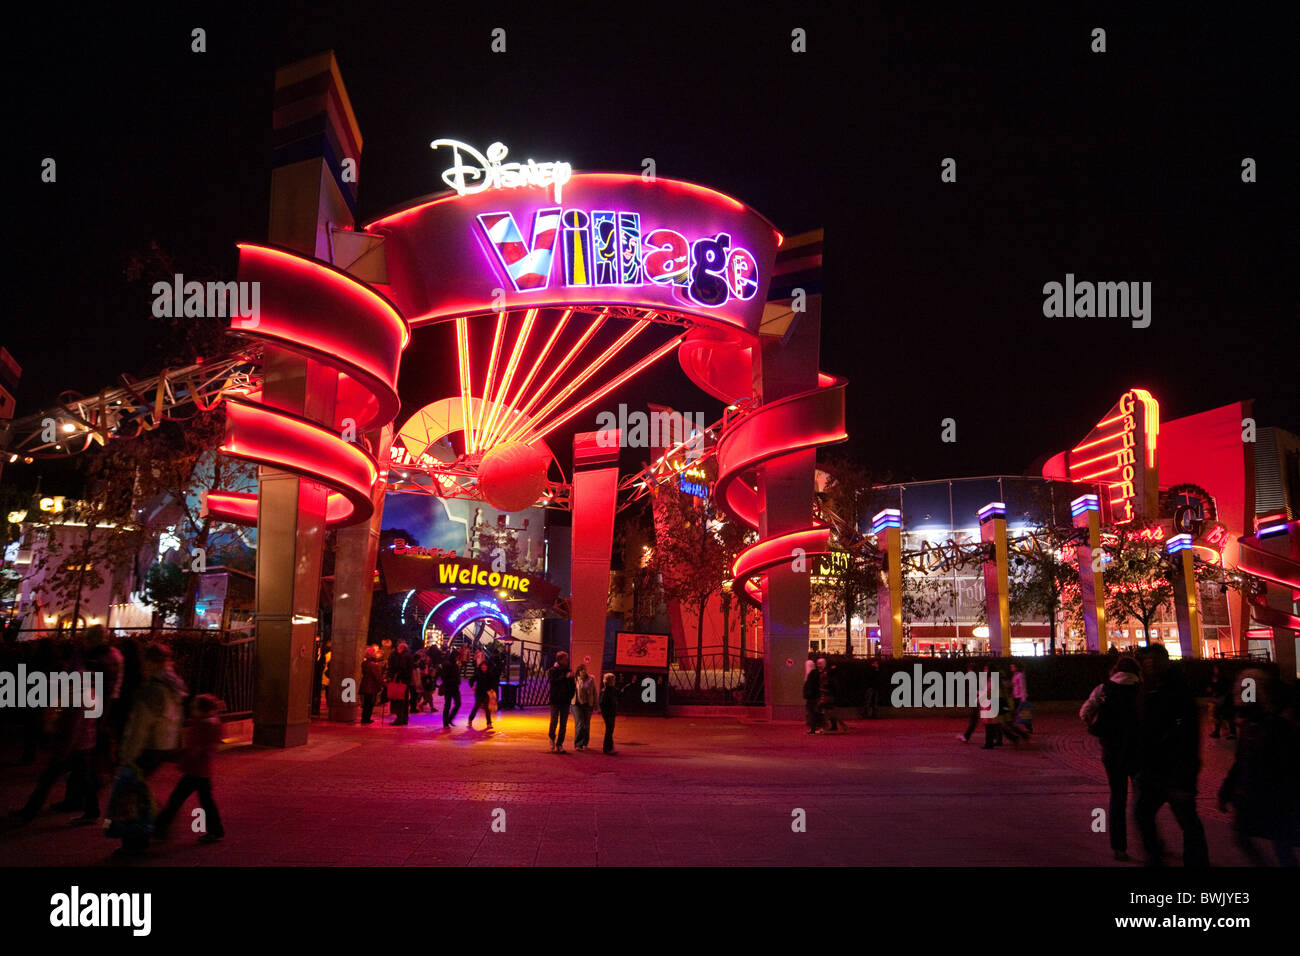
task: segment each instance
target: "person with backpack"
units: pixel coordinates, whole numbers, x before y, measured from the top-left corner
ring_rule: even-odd
[[[1181,671],[1170,663],[1168,652],[1162,644],[1154,643],[1144,648],[1141,655],[1143,682],[1137,704],[1139,753],[1134,819],[1143,840],[1147,867],[1163,866],[1163,846],[1155,819],[1160,809],[1167,802],[1183,834],[1183,861],[1185,866],[1204,868],[1210,865],[1206,835],[1196,807],[1197,782],[1201,765],[1197,702]]]
[[[1127,805],[1129,781],[1136,777],[1138,756],[1136,703],[1141,682],[1139,665],[1133,658],[1125,656],[1117,659],[1112,667],[1107,681],[1097,686],[1080,710],[1079,715],[1086,723],[1090,734],[1098,737],[1102,750],[1102,762],[1106,773],[1110,794],[1107,828],[1114,859],[1127,862]]]

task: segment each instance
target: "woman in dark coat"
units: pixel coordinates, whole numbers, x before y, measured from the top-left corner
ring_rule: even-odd
[[[373,723],[372,714],[377,697],[383,687],[383,666],[379,660],[378,649],[375,645],[368,645],[365,649],[360,690],[362,698],[362,715],[361,724],[366,725]]]

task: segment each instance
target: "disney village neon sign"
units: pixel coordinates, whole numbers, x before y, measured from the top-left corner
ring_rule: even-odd
[[[734,297],[744,302],[754,297],[759,286],[757,260],[749,250],[733,243],[728,232],[692,239],[667,224],[644,224],[639,212],[627,210],[583,210],[551,205],[533,211],[531,241],[526,242],[512,211],[481,213],[476,218],[496,261],[517,292],[544,289],[550,285],[557,242],[560,246],[561,282],[568,287],[625,287],[652,284],[674,287],[679,296],[699,306],[718,308]],[[443,173],[443,180],[461,195],[497,188],[552,185],[558,202],[561,185],[569,179],[571,168],[568,163],[501,163],[508,151],[501,143],[494,143],[486,156],[454,140],[435,140],[432,147],[451,146],[455,164]],[[462,164],[462,151],[480,165],[473,167]]]

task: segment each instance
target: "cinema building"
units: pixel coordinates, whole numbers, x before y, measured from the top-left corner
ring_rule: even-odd
[[[904,619],[903,651],[917,654],[984,653],[991,649],[980,511],[997,502],[1004,509],[1012,575],[1016,574],[1018,549],[1031,544],[1035,528],[1079,526],[1075,503],[1082,495],[1097,495],[1103,545],[1107,528],[1140,525],[1169,552],[1172,562],[1188,551],[1196,571],[1185,628],[1196,624],[1201,656],[1266,656],[1283,664],[1293,660],[1297,623],[1297,513],[1300,508],[1300,437],[1279,428],[1256,426],[1250,400],[1163,422],[1157,399],[1144,389],[1132,389],[1072,448],[1048,458],[1039,477],[1005,476],[914,482],[879,487],[881,508],[898,513],[904,582],[940,589],[946,596],[929,607],[927,618]],[[1160,610],[1147,635],[1133,620],[1106,620],[1104,645],[1124,647],[1148,640],[1165,643],[1174,657],[1183,654],[1177,601]],[[1032,655],[1047,653],[1052,641],[1046,620],[1010,620],[1009,653]],[[822,616],[810,630],[810,650],[832,652],[844,649],[844,624]],[[879,616],[868,612],[855,622],[854,652],[881,653]],[[1055,645],[1065,651],[1087,651],[1087,633],[1081,621],[1060,621]]]

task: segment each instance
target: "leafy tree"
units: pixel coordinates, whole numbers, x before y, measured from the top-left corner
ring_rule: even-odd
[[[186,578],[179,565],[160,561],[152,564],[146,573],[143,592],[145,598],[165,621],[180,614],[184,607],[187,594]]]
[[[874,604],[880,582],[881,555],[860,529],[877,509],[878,498],[869,473],[845,459],[834,459],[821,466],[827,477],[825,487],[816,496],[816,511],[820,520],[830,527],[833,556],[822,565],[826,573],[814,576],[812,589],[813,603],[819,611],[839,614],[844,621],[846,633],[845,654],[852,656],[852,619],[869,611]]]
[[[1050,652],[1055,655],[1058,624],[1068,617],[1071,606],[1078,603],[1078,571],[1073,558],[1073,544],[1077,534],[1076,529],[1043,523],[1033,526],[1020,540],[1009,543],[1011,554],[1009,588],[1009,602],[1012,620],[1017,622],[1032,618],[1047,620],[1050,630]]]
[[[1174,592],[1169,573],[1170,567],[1157,526],[1120,526],[1113,530],[1114,540],[1103,547],[1108,561],[1104,567],[1106,594],[1106,611],[1109,619],[1115,622],[1130,620],[1141,624],[1144,646],[1150,642],[1150,626],[1162,609],[1171,606]]]
[[[703,624],[705,612],[712,596],[721,592],[730,581],[730,573],[735,554],[719,532],[729,521],[710,498],[695,498],[670,483],[653,487],[651,493],[662,506],[662,524],[657,528],[656,543],[651,553],[650,564],[659,576],[666,599],[680,601],[683,607],[695,613],[697,621],[696,690],[700,688],[703,647]],[[729,537],[734,544],[736,535]]]

